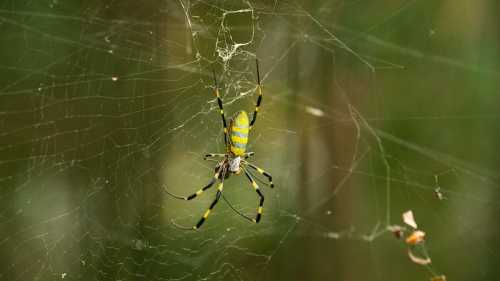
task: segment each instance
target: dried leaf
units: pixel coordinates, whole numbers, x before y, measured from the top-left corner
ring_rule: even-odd
[[[410,245],[415,245],[420,243],[424,240],[426,233],[420,230],[415,230],[417,231],[413,231],[411,235],[409,235],[406,239],[406,243]]]
[[[411,249],[408,249],[408,255],[411,260],[415,263],[421,265],[427,265],[431,263],[431,259],[427,257],[428,258],[423,258],[416,256],[412,253]]]
[[[418,227],[413,215],[413,212],[410,210],[402,214],[404,223],[405,223],[415,229],[419,228]]]
[[[434,191],[435,194],[438,199],[441,200],[445,199],[444,195],[442,194],[441,189],[440,187],[437,187]]]

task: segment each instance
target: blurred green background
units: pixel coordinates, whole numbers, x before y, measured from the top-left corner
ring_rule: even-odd
[[[6,1],[0,7],[0,280],[427,280],[443,274],[449,280],[495,280],[498,274],[499,254],[499,163],[498,140],[500,57],[499,3],[492,1],[158,1]],[[216,73],[228,118],[239,110],[253,111],[256,85],[255,58],[259,59],[265,99],[250,138],[251,162],[272,173],[276,187],[272,190],[259,182],[266,198],[262,223],[253,225],[231,209],[253,216],[259,200],[244,176],[234,176],[225,181],[224,197],[198,232],[176,228],[195,224],[213,199],[215,191],[188,202],[169,197],[163,189],[185,196],[204,186],[213,176],[215,164],[201,159],[206,152],[224,152],[220,116],[214,99],[212,69]],[[392,235],[390,226],[405,226],[400,215],[411,209],[420,229],[426,232],[426,241],[411,251],[433,260],[426,267],[412,262],[407,253],[409,246]]]

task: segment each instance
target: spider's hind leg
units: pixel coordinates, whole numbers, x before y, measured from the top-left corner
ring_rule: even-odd
[[[263,212],[263,209],[264,197],[259,187],[252,177],[251,176],[246,170],[247,169],[243,169],[248,179],[251,183],[256,192],[260,198],[259,205],[255,219],[252,220],[256,223],[259,223],[260,220]]]

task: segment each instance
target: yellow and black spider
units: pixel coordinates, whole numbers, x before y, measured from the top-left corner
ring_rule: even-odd
[[[228,129],[223,108],[222,100],[219,93],[215,71],[214,74],[215,93],[222,118],[226,154],[205,154],[204,159],[215,157],[222,158],[217,164],[215,168],[215,174],[209,183],[201,189],[194,193],[186,197],[174,195],[167,191],[168,194],[176,198],[186,200],[192,200],[213,186],[217,180],[220,180],[215,198],[196,225],[191,228],[196,229],[200,228],[218,202],[222,195],[224,179],[226,179],[232,174],[239,175],[243,171],[258,195],[260,199],[256,217],[252,221],[256,223],[260,221],[263,211],[264,196],[258,185],[247,168],[247,166],[268,178],[270,188],[274,187],[271,174],[245,160],[252,156],[255,152],[246,152],[246,148],[248,141],[248,135],[256,120],[257,115],[262,99],[262,91],[260,79],[258,60],[256,60],[257,88],[258,98],[253,116],[250,122],[246,111],[242,110],[237,112],[229,121],[229,127]],[[250,219],[248,217],[243,215],[245,218]]]

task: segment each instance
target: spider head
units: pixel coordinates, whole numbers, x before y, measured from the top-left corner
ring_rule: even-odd
[[[229,167],[229,171],[234,173],[237,174],[241,173],[240,162],[241,162],[241,158],[242,157],[238,156],[237,157],[230,159],[228,163]]]

